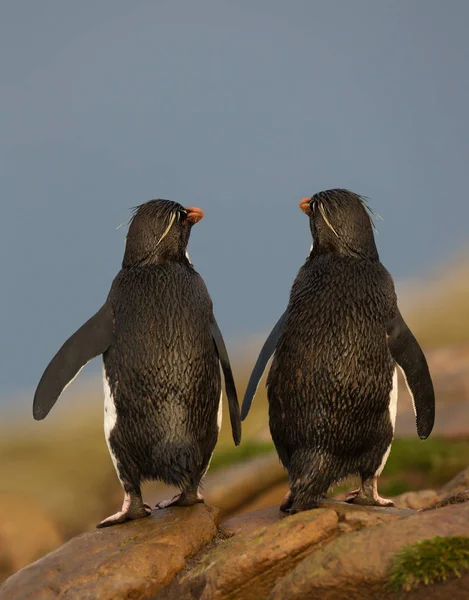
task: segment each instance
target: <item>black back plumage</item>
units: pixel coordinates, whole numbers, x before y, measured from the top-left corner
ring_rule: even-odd
[[[377,448],[376,456],[381,458],[392,437],[392,426],[388,418],[382,418],[388,407],[394,369],[394,362],[387,346],[386,325],[397,303],[392,280],[380,262],[374,239],[370,217],[360,197],[345,190],[334,190],[314,195],[310,202],[310,223],[314,244],[306,263],[300,270],[291,290],[290,299],[268,379],[270,421],[272,434],[287,465],[298,447],[320,448],[322,454],[343,455],[347,462],[366,453],[368,449]],[[346,471],[351,465],[343,465]]]
[[[309,215],[314,245],[293,285],[288,306],[264,345],[250,379],[243,403],[242,418],[246,417],[259,381],[270,357],[274,356],[267,382],[271,433],[281,460],[289,472],[294,505],[310,506],[334,483],[351,474],[359,474],[366,480],[378,471],[393,438],[393,427],[389,410],[396,362],[404,371],[416,405],[418,433],[423,439],[430,434],[434,419],[434,392],[425,358],[399,312],[392,278],[380,262],[374,238],[371,211],[363,198],[347,190],[337,189],[322,192],[302,201],[299,206]]]
[[[111,436],[111,445],[127,448],[125,453],[119,452],[128,463],[127,470],[131,470],[133,464],[138,464],[144,477],[150,477],[155,473],[164,474],[167,481],[176,484],[181,472],[193,471],[195,479],[201,476],[195,465],[203,465],[210,456],[217,439],[217,414],[221,390],[219,363],[210,330],[212,304],[204,283],[191,265],[186,261],[179,263],[171,262],[123,269],[114,281],[109,297],[115,316],[115,331],[113,343],[104,355],[104,363],[118,417],[118,426]],[[207,447],[207,457],[202,456]]]
[[[300,445],[318,445],[325,451],[334,454],[360,454],[367,446],[374,447],[380,439],[392,436],[391,423],[381,422],[389,402],[394,365],[386,340],[386,324],[395,302],[394,290],[388,274],[379,262],[318,253],[309,258],[300,271],[292,289],[285,322],[278,343],[268,381],[272,433],[279,439],[286,438],[281,450],[289,456]],[[360,427],[361,435],[357,435],[356,427]]]
[[[207,467],[218,436],[218,415],[221,396],[220,363],[224,373],[234,441],[238,446],[241,436],[239,409],[233,377],[224,342],[213,313],[212,303],[204,282],[189,261],[186,251],[192,225],[202,218],[203,212],[196,208],[187,208],[168,200],[153,200],[135,208],[130,220],[122,269],[114,280],[106,303],[89,321],[67,340],[46,369],[35,394],[33,409],[36,420],[46,416],[63,390],[86,362],[103,353],[105,383],[108,393],[105,421],[109,446],[125,490],[137,492],[143,479],[158,479],[195,491]]]

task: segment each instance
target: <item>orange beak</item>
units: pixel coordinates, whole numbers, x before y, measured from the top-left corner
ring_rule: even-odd
[[[204,212],[200,208],[194,207],[188,207],[186,208],[187,214],[187,219],[191,224],[195,224],[199,222],[204,216]]]
[[[305,214],[310,215],[311,213],[310,203],[311,201],[311,197],[307,198],[303,198],[300,202],[299,207]]]

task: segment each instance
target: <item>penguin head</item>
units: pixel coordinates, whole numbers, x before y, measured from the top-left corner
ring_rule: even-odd
[[[299,205],[302,211],[309,216],[314,245],[312,255],[332,253],[361,258],[379,260],[373,232],[373,222],[369,212],[374,212],[367,205],[364,198],[354,193],[344,189],[333,189],[320,192],[309,198],[302,199]]]
[[[179,203],[168,200],[156,199],[135,207],[132,215],[126,240],[126,247],[123,262],[123,267],[128,267],[145,264],[175,260],[186,260],[186,250],[192,226],[203,218],[204,214],[201,209],[194,207],[184,207]]]

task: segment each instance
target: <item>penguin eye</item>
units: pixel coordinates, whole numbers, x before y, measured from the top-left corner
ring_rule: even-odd
[[[181,224],[185,224],[187,219],[187,216],[188,214],[186,210],[180,210],[179,213],[179,222],[180,220]]]

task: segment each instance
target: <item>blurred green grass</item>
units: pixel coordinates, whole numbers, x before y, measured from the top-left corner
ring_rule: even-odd
[[[405,546],[393,558],[386,585],[389,590],[398,594],[401,598],[405,597],[405,592],[420,589],[420,594],[422,598],[426,597],[425,587],[437,582],[443,582],[450,578],[459,577],[469,569],[469,538],[460,536],[451,537],[435,537],[431,539],[421,540],[415,544]]]

